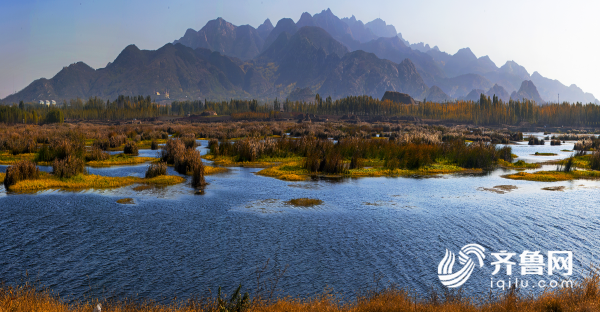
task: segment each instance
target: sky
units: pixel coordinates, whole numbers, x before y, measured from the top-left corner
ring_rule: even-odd
[[[514,0],[493,1],[477,0],[409,0],[370,1],[346,0],[312,0],[294,1],[260,0],[159,0],[1,0],[0,5],[0,99],[19,91],[39,77],[51,78],[65,66],[80,61],[84,62],[94,68],[101,68],[115,59],[128,44],[135,44],[141,49],[154,50],[181,37],[189,27],[197,31],[210,20],[221,17],[235,25],[250,25],[257,27],[268,17],[274,26],[280,18],[289,17],[296,22],[304,11],[314,15],[328,8],[340,18],[353,16],[365,23],[379,17],[393,26],[411,43],[424,42],[451,54],[467,46],[479,57],[487,54],[499,67],[509,60],[513,60],[527,69],[530,74],[537,70],[544,77],[560,80],[565,85],[576,85],[600,98],[600,49],[598,16],[600,1]]]

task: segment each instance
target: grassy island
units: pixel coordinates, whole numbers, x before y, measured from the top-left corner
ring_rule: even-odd
[[[120,154],[110,155],[109,159],[103,160],[98,160],[85,162],[87,166],[94,167],[104,167],[124,165],[135,165],[144,163],[149,162],[155,162],[159,160],[158,158],[148,157],[140,157],[129,155],[122,153],[118,153]]]
[[[256,167],[265,168],[256,174],[288,181],[300,181],[307,180],[311,177],[377,177],[420,176],[456,173],[478,173],[485,169],[492,168],[501,161],[506,164],[510,163],[513,157],[510,147],[496,148],[493,144],[477,143],[467,144],[460,140],[441,141],[433,137],[415,137],[407,136],[400,138],[357,138],[353,137],[341,139],[335,143],[331,140],[305,136],[298,139],[258,137],[247,137],[231,143],[228,139],[220,142],[213,138],[209,143],[210,153],[203,158],[222,166]]]
[[[135,184],[155,185],[164,186],[177,184],[185,182],[185,178],[178,176],[163,175],[152,178],[126,177],[107,177],[105,176],[80,174],[69,178],[60,178],[54,175],[40,171],[38,179],[30,179],[19,181],[15,184],[8,187],[9,191],[20,192],[33,192],[51,189],[71,190],[117,188]]]
[[[498,161],[498,165],[501,167],[509,169],[536,169],[541,167],[541,164],[537,163],[526,163],[525,161],[521,160],[517,161],[513,163],[508,162],[501,159],[501,160]]]
[[[568,172],[558,171],[540,171],[532,173],[521,172],[513,174],[506,175],[502,176],[509,179],[518,180],[536,181],[543,182],[551,182],[566,181],[578,179],[600,179],[600,171],[584,171],[576,170]]]

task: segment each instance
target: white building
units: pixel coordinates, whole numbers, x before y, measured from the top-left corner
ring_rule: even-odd
[[[48,100],[46,100],[45,103],[48,107],[50,105],[50,101]]]
[[[51,103],[52,105],[56,105],[56,101],[54,100],[52,100]]]
[[[42,100],[40,100],[39,103],[41,105],[45,104],[46,103]]]

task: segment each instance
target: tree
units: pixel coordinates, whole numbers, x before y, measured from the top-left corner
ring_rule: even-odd
[[[58,109],[54,109],[54,110],[49,111],[47,115],[46,116],[46,122],[49,123],[63,123],[64,121],[64,116],[62,111]]]

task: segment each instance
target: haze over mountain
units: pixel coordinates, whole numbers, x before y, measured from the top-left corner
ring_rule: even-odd
[[[380,99],[385,91],[396,91],[409,94],[418,100],[447,101],[454,99],[479,99],[479,94],[498,95],[502,100],[528,98],[541,103],[555,100],[557,92],[565,101],[598,102],[591,93],[586,93],[575,85],[568,87],[555,80],[548,79],[536,72],[532,75],[515,62],[509,61],[500,68],[487,56],[478,57],[467,47],[452,55],[423,43],[409,44],[393,26],[380,19],[365,23],[353,17],[340,19],[328,9],[314,15],[304,12],[296,22],[290,18],[282,18],[274,26],[268,18],[257,29],[249,25],[236,26],[220,18],[210,21],[198,31],[188,29],[181,38],[155,51],[142,51],[133,46],[126,47],[112,64],[96,70],[81,62],[66,67],[51,79],[38,79],[21,91],[4,99],[4,103],[53,99],[58,100],[95,96],[113,98],[119,95],[152,94],[159,99],[166,99],[164,91],[169,90],[170,99],[278,98],[284,98],[295,90],[301,90],[303,94],[317,94],[338,98],[350,95],[369,95]]]

